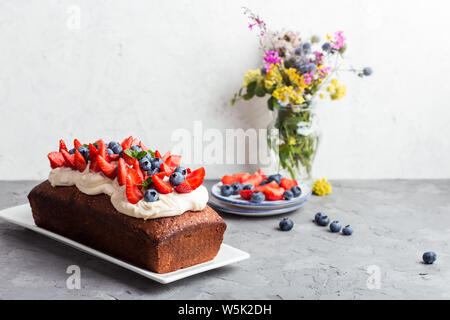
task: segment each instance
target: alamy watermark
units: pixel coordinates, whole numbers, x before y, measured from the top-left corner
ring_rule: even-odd
[[[81,270],[79,266],[77,265],[71,265],[66,269],[66,273],[71,275],[67,278],[66,283],[66,285],[67,289],[72,290],[77,289],[77,290],[81,289]]]

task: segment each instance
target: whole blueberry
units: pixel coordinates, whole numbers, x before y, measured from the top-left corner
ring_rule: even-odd
[[[108,148],[112,149],[113,146],[118,144],[116,143],[118,142],[112,141],[111,140],[108,144]]]
[[[242,184],[238,183],[240,182],[236,182],[231,185],[233,191],[232,193],[233,195],[237,195],[242,189]]]
[[[161,165],[163,162],[164,161],[160,158],[155,158],[151,159],[151,164],[152,168],[156,168],[160,169]]]
[[[254,186],[250,184],[245,184],[247,185],[243,185],[243,190],[253,190],[254,188]]]
[[[146,156],[140,159],[139,160],[139,164],[141,169],[145,171],[149,171],[151,168],[151,163],[150,158],[149,158]]]
[[[223,184],[221,187],[221,195],[227,197],[231,195],[233,191],[232,187],[230,186],[232,185]]]
[[[330,43],[326,42],[328,43],[324,43],[322,46],[322,50],[326,52],[329,52],[331,50],[331,46]]]
[[[141,150],[142,152],[142,148],[138,145],[135,145],[133,146],[129,149],[140,152]]]
[[[280,181],[282,177],[282,175],[280,174],[273,174],[275,175],[270,175],[267,180],[270,181],[268,182],[274,181],[279,185],[280,185]]]
[[[335,233],[340,231],[342,227],[340,223],[337,221],[333,221],[330,225],[329,227],[331,232]]]
[[[86,147],[83,146],[78,148],[78,151],[82,154],[86,161],[89,161],[89,149]]]
[[[315,215],[314,220],[317,224],[318,222],[318,220],[323,216],[325,215],[321,212],[317,212]]]
[[[363,73],[365,76],[369,76],[372,75],[373,71],[372,68],[368,67],[366,67],[363,69]]]
[[[109,148],[107,148],[107,153],[108,155],[112,155],[115,153]]]
[[[293,192],[294,197],[298,197],[300,196],[302,192],[300,187],[298,186],[294,186],[291,188],[292,194]]]
[[[187,174],[187,170],[183,167],[176,167],[175,170],[175,172],[179,172],[184,176],[188,175]]]
[[[318,225],[323,226],[327,226],[329,224],[330,220],[327,215],[322,215],[322,216],[318,218],[317,223]]]
[[[292,229],[294,225],[294,223],[291,219],[287,218],[285,218],[280,221],[279,226],[280,230],[284,231],[288,231]]]
[[[437,257],[436,253],[432,252],[425,252],[422,257],[425,264],[432,264],[436,261]]]
[[[174,172],[170,175],[169,180],[169,181],[172,186],[177,186],[182,183],[185,179],[185,176],[179,172]]]
[[[304,43],[302,47],[304,52],[307,53],[309,53],[311,49],[311,44],[309,42],[305,42],[307,43]]]
[[[350,235],[352,234],[354,230],[353,229],[350,225],[345,226],[342,230],[342,233],[345,235]]]
[[[149,170],[147,170],[147,175],[152,175],[156,174],[160,172],[160,168],[152,168]]]
[[[153,189],[147,189],[144,195],[144,200],[147,202],[153,202],[158,200],[159,199],[159,195],[157,191]]]
[[[116,154],[120,154],[123,150],[121,145],[117,144],[115,146],[114,144],[111,148],[112,151]]]
[[[292,191],[288,190],[286,190],[283,195],[283,198],[286,200],[291,200],[294,196]]]
[[[73,148],[69,150],[70,155],[71,154],[75,154],[75,148]]]
[[[251,195],[251,197],[250,201],[256,203],[260,203],[264,201],[265,199],[265,195],[261,192],[256,192]]]

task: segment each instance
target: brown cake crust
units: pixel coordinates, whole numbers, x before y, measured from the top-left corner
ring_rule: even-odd
[[[188,211],[178,216],[158,218],[145,220],[128,216],[117,211],[112,205],[109,196],[104,194],[92,196],[80,192],[75,186],[67,187],[52,187],[48,180],[33,188],[28,196],[36,225],[146,269],[159,273],[164,273],[173,271],[211,260],[216,256],[220,248],[226,228],[225,221],[208,205],[203,211]]]

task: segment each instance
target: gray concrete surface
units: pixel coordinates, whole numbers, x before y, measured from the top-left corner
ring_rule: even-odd
[[[248,260],[166,285],[159,284],[129,271],[73,249],[43,236],[5,222],[0,221],[0,299],[267,299],[450,299],[450,180],[383,181],[333,181],[333,194],[325,197],[312,197],[304,207],[295,212],[267,218],[251,218],[222,214],[228,225],[224,242],[248,252],[253,256]],[[12,182],[0,182],[0,209],[24,203],[28,192],[37,182],[30,181]],[[317,210],[324,212],[334,219],[353,226],[356,232],[350,237],[330,233],[328,229],[314,225],[312,219]],[[76,264],[81,267],[81,290],[69,290],[66,286],[66,267]],[[295,226],[289,233],[277,230],[279,219],[288,216],[295,221]],[[421,262],[422,253],[429,250],[435,251],[439,257],[435,265],[426,265]],[[380,289],[370,280],[378,278]],[[368,270],[375,270],[375,274],[369,275]]]

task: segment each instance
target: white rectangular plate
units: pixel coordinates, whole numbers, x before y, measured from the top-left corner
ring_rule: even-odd
[[[23,205],[5,209],[0,211],[0,218],[12,223],[34,231],[66,244],[77,249],[108,261],[146,277],[161,283],[165,284],[206,271],[244,260],[249,258],[250,254],[225,244],[222,244],[218,254],[213,260],[169,273],[161,274],[156,273],[143,269],[101,252],[62,236],[39,227],[35,225],[29,203]]]

